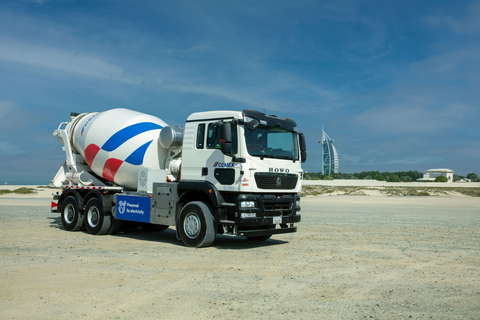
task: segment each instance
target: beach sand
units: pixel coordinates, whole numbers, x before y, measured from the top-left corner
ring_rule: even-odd
[[[308,196],[301,199],[302,217],[297,233],[278,235],[264,242],[252,242],[239,237],[218,236],[211,247],[198,249],[188,248],[176,238],[174,229],[153,233],[143,232],[139,229],[114,235],[95,236],[82,232],[68,232],[63,229],[59,214],[50,212],[51,194],[58,190],[35,188],[39,191],[33,195],[0,195],[0,319],[289,319],[479,319],[480,308],[480,198],[455,196],[419,197],[354,196]],[[5,186],[12,190],[19,186]]]

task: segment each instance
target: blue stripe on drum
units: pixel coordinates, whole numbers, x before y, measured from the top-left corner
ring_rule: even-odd
[[[147,150],[153,140],[151,140],[143,145],[137,149],[131,154],[128,157],[128,158],[124,161],[133,165],[141,165],[143,162],[144,157]]]
[[[144,122],[140,123],[137,123],[122,129],[118,131],[109,138],[102,147],[101,149],[109,152],[113,151],[119,147],[124,143],[130,139],[142,133],[153,130],[162,129],[163,127],[158,124],[150,122]]]

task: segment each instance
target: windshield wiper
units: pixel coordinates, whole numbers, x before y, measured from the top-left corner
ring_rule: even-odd
[[[263,154],[261,155],[255,155],[258,156],[262,159],[265,158],[274,158],[276,157],[270,154]]]
[[[294,160],[293,159],[293,157],[289,156],[284,156],[278,155],[276,156],[275,157],[275,158],[282,159]]]

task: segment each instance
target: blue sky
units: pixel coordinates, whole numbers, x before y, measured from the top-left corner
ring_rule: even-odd
[[[449,168],[462,175],[480,171],[480,2],[470,1],[163,1],[4,1],[0,1],[0,179],[15,183],[48,183],[65,159],[60,144],[52,134],[61,122],[68,120],[70,112],[90,112],[122,107],[156,115],[171,125],[182,126],[189,113],[207,110],[265,109],[267,113],[294,118],[300,131],[307,136],[308,159],[303,168],[308,171],[321,171],[320,154],[321,125],[334,141],[339,155],[341,172],[423,170],[434,168]]]

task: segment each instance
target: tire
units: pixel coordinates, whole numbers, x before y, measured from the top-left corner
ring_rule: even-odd
[[[67,231],[77,231],[82,230],[84,225],[84,221],[83,212],[79,208],[76,198],[73,196],[68,196],[63,202],[61,208],[61,218],[63,226]]]
[[[117,220],[119,219],[114,218],[115,206],[113,206],[111,212],[112,212],[111,219],[111,225],[107,233],[108,234],[115,234],[119,231],[122,226],[122,220]]]
[[[111,217],[110,213],[103,211],[103,205],[101,201],[97,198],[93,198],[88,201],[85,210],[85,215],[84,219],[86,228],[89,233],[95,235],[101,235],[106,234],[109,230],[111,226]]]
[[[182,240],[188,247],[206,247],[211,245],[215,239],[216,231],[213,216],[213,210],[211,206],[203,202],[197,201],[189,203],[182,208],[179,220],[178,229]]]
[[[148,232],[158,232],[166,230],[170,226],[164,225],[158,225],[147,223],[142,223],[140,226],[143,231]]]
[[[122,226],[122,220],[118,220],[112,217],[111,218],[111,225],[107,233],[108,234],[115,234],[119,231]]]

